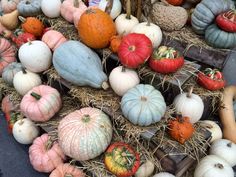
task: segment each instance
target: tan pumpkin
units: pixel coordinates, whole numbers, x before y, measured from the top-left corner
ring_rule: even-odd
[[[66,158],[60,147],[57,142],[52,143],[48,134],[43,134],[43,135],[35,139],[29,149],[29,156],[30,162],[34,169],[40,172],[46,172],[46,173],[50,172],[55,169],[55,168],[61,164],[66,160]]]
[[[12,35],[12,32],[5,27],[0,23],[0,35],[4,37],[5,38],[9,39]]]
[[[62,164],[58,165],[56,169],[52,171],[52,172],[49,177],[85,177],[85,175],[82,170],[81,170],[75,166],[68,164],[70,163],[64,163],[66,164]]]
[[[21,1],[19,0],[1,0],[1,6],[4,13],[9,13],[17,9],[17,4]]]
[[[5,27],[10,30],[12,30],[16,29],[16,28],[18,25],[19,20],[18,19],[18,14],[19,16],[18,10],[14,10],[13,12],[6,14],[0,16],[0,23]]]

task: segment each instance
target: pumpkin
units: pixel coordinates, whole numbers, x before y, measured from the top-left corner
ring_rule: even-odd
[[[161,93],[152,86],[147,84],[146,85],[142,84],[139,84],[127,91],[123,96],[121,102],[121,109],[124,116],[131,122],[136,125],[143,126],[147,126],[151,124],[155,123],[161,120],[162,116],[163,117],[166,110],[166,104],[163,97]]]
[[[120,36],[114,35],[116,36],[112,36],[110,39],[110,46],[109,47],[113,53],[117,53],[122,40],[122,37]]]
[[[210,153],[211,155],[215,155],[223,159],[228,162],[228,164],[232,166],[232,167],[236,165],[236,144],[235,144],[229,140],[225,139],[217,139],[219,140],[215,140],[211,145],[210,149]]]
[[[8,133],[11,134],[13,133],[13,127],[16,122],[20,119],[22,119],[22,117],[20,117],[19,113],[12,111],[13,112],[9,112],[5,114],[5,116],[7,121],[7,125]],[[26,138],[23,136],[23,139],[19,138],[22,140],[24,139],[25,140],[29,139],[27,138]],[[25,135],[24,134],[22,131],[23,135]],[[19,133],[21,133],[20,131]]]
[[[121,35],[126,35],[130,33],[133,27],[139,23],[138,19],[132,15],[131,14],[131,4],[130,0],[127,0],[126,3],[126,14],[121,14],[116,18],[115,23],[116,29],[118,34]]]
[[[3,99],[2,100],[1,105],[1,109],[4,114],[6,114],[10,112],[14,112],[19,110],[19,105],[17,104],[13,101],[12,102],[12,98],[11,95],[5,95]],[[9,121],[9,119],[5,119],[8,121]],[[5,118],[9,118],[11,117],[7,117]]]
[[[125,68],[121,66],[117,66],[119,67],[114,68],[111,72],[109,76],[109,82],[113,90],[117,95],[122,96],[130,89],[134,87],[140,83],[140,80],[138,75],[136,71],[129,69],[125,69]]]
[[[36,16],[40,14],[41,14],[42,10],[41,12],[41,0],[21,0],[17,6],[17,10],[18,10],[20,15],[24,17],[31,17]]]
[[[112,17],[110,18],[114,19],[121,13],[122,7],[120,0],[101,0],[99,3],[98,8],[106,12],[108,12],[108,14]]]
[[[14,30],[18,25],[18,16],[19,14],[17,10],[15,10],[11,12],[6,14],[1,14],[0,17],[0,23],[5,27],[10,30]]]
[[[226,161],[219,157],[215,155],[208,155],[201,159],[196,168],[195,169],[194,173],[194,177],[217,177],[215,176],[222,177],[234,177],[234,172],[232,168]]]
[[[193,87],[191,87],[188,93],[182,93],[176,96],[173,102],[175,108],[177,112],[181,113],[183,117],[189,117],[191,123],[196,123],[201,117],[203,113],[204,109],[204,104],[202,100],[199,95],[192,93],[193,89]]]
[[[229,0],[220,0],[216,1],[210,0],[202,0],[196,7],[193,12],[191,16],[191,23],[193,28],[196,33],[200,34],[204,34],[206,29],[214,20],[217,15],[230,9],[234,7],[233,1]]]
[[[183,144],[186,143],[184,142],[191,138],[194,132],[194,128],[192,123],[190,123],[190,118],[188,117],[183,117],[180,115],[173,120],[170,120],[168,124],[169,131],[169,135],[174,139],[180,143]]]
[[[221,129],[219,125],[215,122],[210,120],[202,120],[204,121],[200,121],[200,125],[206,129],[211,132],[211,138],[210,143],[214,142],[215,140],[222,139],[223,134]]]
[[[34,87],[40,85],[41,85],[42,82],[40,76],[37,74],[29,71],[22,68],[22,71],[17,72],[14,77],[13,80],[13,85],[16,90],[20,95],[24,95],[30,90]]]
[[[24,67],[28,69],[30,71],[37,73],[47,70],[51,65],[52,61],[52,54],[50,48],[44,42],[37,40],[33,41],[31,41],[24,44],[20,47],[18,53],[19,59]]]
[[[236,137],[234,133],[231,133],[236,131],[235,115],[234,112],[233,102],[236,97],[236,86],[228,86],[224,89],[223,94],[223,99],[220,106],[219,114],[222,126],[223,126],[223,138],[230,140],[235,143],[236,143]]]
[[[53,56],[53,65],[56,70],[61,77],[70,82],[76,85],[82,86],[86,86],[84,85],[90,86],[94,88],[100,88],[107,89],[108,87],[107,81],[107,77],[103,71],[101,61],[99,57],[96,53],[86,46],[80,42],[78,41],[74,41],[70,40],[62,44],[54,51]]]
[[[61,0],[49,0],[51,1],[46,0],[42,0],[41,3],[41,9],[44,14],[45,15],[50,18],[55,18],[60,16],[60,10],[61,4]]]
[[[84,3],[83,1],[80,1],[78,5],[76,5],[73,15],[73,22],[75,27],[77,27],[81,16],[88,8]]]
[[[180,52],[171,47],[164,46],[160,46],[158,49],[154,50],[152,56],[150,57],[149,64],[150,68],[155,71],[163,74],[167,74],[176,72],[179,69],[184,65],[184,58]]]
[[[4,38],[8,38],[7,39],[11,37],[12,33],[13,32],[9,30],[0,23],[0,36],[1,34]]]
[[[125,66],[129,68],[137,68],[148,60],[152,53],[153,48],[151,40],[145,35],[143,34],[131,33],[125,36],[124,36],[119,47],[118,52],[118,56],[121,63]]]
[[[40,85],[38,86],[33,88],[25,94],[22,100],[21,99],[20,107],[21,111],[26,117],[31,119],[31,120],[40,122],[44,122],[48,120],[54,116],[59,110],[60,109],[62,104],[61,103],[60,93],[55,89],[49,86],[45,85]]]
[[[17,30],[13,33],[15,34],[11,36],[12,41],[16,43],[14,44],[16,44],[18,48],[25,43],[29,41],[31,41],[36,40],[35,36],[33,34],[25,32],[22,31],[24,30]]]
[[[64,163],[66,164],[61,164],[56,167],[57,168],[53,170],[49,176],[50,177],[70,177],[68,176],[73,177],[85,177],[85,175],[82,170],[79,169],[75,166],[68,164],[70,163]]]
[[[22,70],[22,65],[21,63],[13,62],[11,63],[3,69],[2,78],[6,84],[7,83],[9,86],[13,86],[13,79],[16,73]]]
[[[141,23],[140,23],[136,25],[132,28],[131,33],[136,33],[145,34],[152,42],[153,48],[157,48],[161,44],[162,38],[162,32],[159,26],[156,25],[152,23],[148,22],[143,22]]]
[[[236,33],[232,33],[221,30],[216,24],[211,24],[213,25],[208,26],[205,32],[205,41],[211,46],[217,48],[234,48],[236,45]]]
[[[21,16],[19,16],[20,21],[22,22],[21,26],[24,31],[32,34],[37,37],[40,37],[42,35],[44,28],[44,26],[42,22],[38,19],[34,17],[30,17],[24,18]]]
[[[82,42],[88,46],[95,49],[104,48],[108,46],[110,38],[114,35],[116,34],[116,29],[112,19],[110,16],[101,10],[97,8],[89,8],[82,14],[78,23],[77,28],[79,33],[79,37],[80,37]]]
[[[17,4],[18,4],[20,0],[1,0],[1,4],[0,4],[2,9],[4,13],[9,13],[15,10],[16,10],[17,6]]]
[[[0,75],[1,77],[4,68],[9,64],[16,61],[15,54],[16,54],[16,50],[14,46],[12,45],[11,44],[8,40],[4,38],[0,38],[0,59],[1,57],[0,62]]]
[[[16,121],[13,127],[12,134],[13,132],[13,137],[14,137],[16,141],[22,144],[31,144],[35,138],[39,135],[39,130],[37,126],[29,119],[27,118],[23,118],[25,119],[21,119],[17,121]]]
[[[165,0],[170,4],[176,6],[180,6],[183,2],[183,0]]]
[[[92,159],[98,156],[106,150],[111,141],[112,137],[112,125],[110,120],[108,116],[100,110],[95,108],[90,107],[86,107],[79,110],[77,110],[69,114],[60,121],[58,128],[58,137],[60,146],[65,154],[70,157],[77,160],[82,161]]]
[[[152,177],[176,177],[174,175],[167,172],[161,172],[156,174]]]
[[[30,162],[34,169],[40,172],[45,172],[47,173],[52,171],[58,166],[64,163],[62,162],[66,160],[66,158],[60,147],[58,143],[54,142],[55,143],[52,143],[48,134],[44,134],[39,137],[35,139],[29,149],[29,156]]]
[[[151,176],[154,171],[155,165],[154,167],[154,163],[149,160],[148,160],[140,166],[135,174],[135,177],[147,177]]]
[[[67,40],[62,33],[59,32],[54,30],[51,30],[47,31],[47,32],[43,34],[42,39],[43,42],[47,44],[49,48],[53,51],[55,51],[56,48]]]
[[[230,10],[226,12],[224,12],[222,13],[217,16],[215,22],[216,20],[216,24],[223,30],[229,32],[236,32],[236,11],[234,10]]]
[[[112,144],[111,144],[106,151],[105,156],[104,162],[107,169],[112,173],[118,177],[128,177],[134,175],[135,173],[138,169],[140,165],[140,158],[139,154],[132,149],[128,144],[121,142],[116,142]]]

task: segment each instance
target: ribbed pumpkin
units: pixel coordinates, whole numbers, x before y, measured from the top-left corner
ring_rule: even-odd
[[[74,159],[81,161],[92,159],[98,156],[106,150],[111,141],[112,137],[112,125],[110,120],[108,116],[100,110],[95,108],[87,107],[75,111],[69,114],[60,121],[58,128],[58,134],[59,142],[60,146],[65,154]]]
[[[148,85],[140,84],[127,91],[122,98],[121,103],[121,107],[123,115],[131,122],[136,125],[145,126],[147,126],[153,123],[160,121],[166,110],[166,104],[162,94],[151,85]]]
[[[82,170],[79,169],[79,168],[68,163],[64,163],[66,164],[61,164],[56,167],[57,168],[53,170],[49,176],[50,177],[85,177],[85,175]]]
[[[80,39],[81,37],[82,42],[89,46],[89,47],[97,49],[102,48],[104,48],[108,46],[110,39],[110,38],[116,34],[116,28],[111,17],[108,14],[97,8],[88,8],[81,16],[77,27],[79,34]]]
[[[5,83],[6,82],[9,86],[13,86],[13,79],[16,73],[22,70],[22,65],[21,63],[14,62],[10,63],[7,67],[4,68],[2,75],[2,77]]]
[[[20,0],[1,0],[1,4],[0,4],[2,9],[4,13],[9,13],[15,10],[16,10],[17,6],[17,4],[18,4]]]
[[[21,0],[18,5],[17,8],[21,16],[26,17],[31,17],[39,15],[41,12],[41,0]]]
[[[37,37],[39,37],[42,35],[44,28],[44,27],[43,23],[38,19],[34,17],[30,17],[24,18],[20,16],[19,17],[20,21],[21,19],[22,25],[21,23],[22,29],[26,32],[28,32],[32,34]]]
[[[21,101],[20,106],[21,111],[26,117],[32,119],[30,120],[36,121],[43,122],[48,120],[54,116],[59,110],[61,107],[61,102],[60,93],[55,89],[49,86],[45,85],[40,85],[36,87],[35,87],[29,91],[28,92],[23,98]]]

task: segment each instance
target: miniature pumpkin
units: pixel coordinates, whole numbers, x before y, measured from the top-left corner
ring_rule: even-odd
[[[0,23],[5,27],[10,30],[14,30],[18,25],[18,14],[19,16],[18,10],[15,10],[10,13],[0,15]]]
[[[110,120],[108,116],[100,110],[95,108],[90,107],[86,107],[75,111],[69,114],[60,121],[58,128],[58,135],[60,147],[62,148],[64,153],[68,156],[74,159],[81,161],[92,159],[98,156],[106,150],[111,141],[112,137],[112,125]]]
[[[109,48],[113,51],[111,52],[117,53],[122,40],[122,37],[120,36],[112,36],[110,40],[110,45]]]
[[[128,177],[134,175],[135,173],[138,169],[140,165],[140,158],[139,154],[132,149],[128,144],[121,142],[118,142],[111,144],[106,151],[105,156],[104,162],[107,169],[112,173],[118,177]]]
[[[42,0],[41,3],[41,9],[44,14],[45,15],[50,18],[52,18],[59,17],[60,15],[61,0],[49,0],[51,1],[46,0]]]
[[[183,0],[165,0],[170,4],[176,6],[180,6],[183,2]]]
[[[150,177],[154,171],[155,167],[154,163],[149,160],[148,160],[140,166],[135,174],[135,177]]]
[[[23,118],[21,116],[20,118],[20,113],[12,111],[5,114],[5,116],[7,121],[7,125],[8,133],[11,134],[13,133],[13,127],[16,122],[21,119]],[[25,139],[28,139],[26,138],[22,137]]]
[[[154,175],[153,177],[176,177],[174,175],[167,172],[161,172],[159,173]]]
[[[18,10],[20,15],[24,17],[31,17],[36,16],[40,14],[41,14],[41,0],[21,0],[17,6],[17,10]]]
[[[40,37],[42,35],[44,28],[44,26],[42,22],[38,19],[34,17],[30,17],[24,18],[20,16],[19,17],[19,18],[22,23],[21,25],[23,30],[26,32],[30,33],[37,37]]]
[[[36,40],[35,36],[33,34],[25,32],[22,31],[24,30],[17,30],[13,33],[15,34],[11,36],[12,41],[16,43],[14,44],[16,44],[18,48],[22,45],[29,41],[31,41]]]
[[[236,11],[234,10],[230,10],[226,12],[224,12],[220,14],[216,17],[216,24],[223,30],[229,32],[236,32]]]
[[[119,47],[118,52],[118,56],[121,63],[125,66],[129,68],[137,68],[148,60],[152,53],[153,48],[151,40],[145,35],[143,34],[131,33],[125,36],[124,36]]]
[[[166,110],[166,104],[164,99],[161,93],[152,86],[150,85],[139,84],[132,88],[127,91],[123,96],[121,102],[121,109],[124,116],[131,122],[136,125],[143,126],[147,126],[151,124],[155,123],[161,120],[162,116],[163,117]]]
[[[107,9],[109,9],[108,12],[109,10],[108,14],[112,17],[110,18],[114,19],[121,13],[122,7],[120,0],[101,0],[99,3],[98,7],[100,7],[98,8],[106,12],[107,12]],[[112,7],[109,7],[110,6]]]
[[[108,46],[111,37],[115,35],[116,33],[116,29],[112,19],[110,16],[101,10],[97,8],[89,8],[81,15],[77,28],[82,42],[88,46],[96,49],[103,48],[107,46]]]
[[[113,90],[117,95],[122,96],[130,89],[134,87],[140,83],[140,80],[138,75],[136,71],[129,69],[125,69],[125,68],[121,66],[117,66],[119,67],[114,68],[111,72],[109,76],[109,82]]]
[[[61,164],[56,167],[57,168],[53,170],[49,176],[50,177],[85,177],[85,175],[82,170],[81,170],[75,166],[68,164],[70,163],[64,163],[66,164]]]
[[[66,160],[66,158],[58,143],[54,142],[55,143],[52,143],[48,134],[44,134],[39,137],[35,139],[29,149],[29,156],[30,162],[34,169],[40,172],[45,172],[47,173],[52,171],[58,166],[64,163],[62,162]]]
[[[1,7],[4,13],[9,13],[15,10],[16,10],[17,6],[17,4],[18,4],[20,0],[1,0]]]
[[[22,65],[21,63],[13,62],[11,63],[3,69],[2,78],[6,84],[7,83],[9,86],[13,86],[13,79],[16,73],[22,70]]]
[[[232,168],[226,161],[219,157],[215,155],[208,155],[201,159],[196,168],[195,169],[194,173],[194,177],[214,177],[212,176],[217,177],[215,176],[222,177],[234,177],[234,172]]]
[[[31,119],[31,120],[40,122],[44,122],[48,120],[54,116],[59,110],[60,109],[62,104],[61,102],[60,93],[55,89],[49,86],[45,85],[40,85],[38,86],[33,88],[25,94],[22,100],[21,99],[20,107],[21,111],[26,117]]]
[[[182,144],[186,143],[184,142],[191,138],[194,132],[194,128],[192,123],[190,123],[190,118],[188,117],[183,117],[180,115],[181,116],[177,116],[174,120],[170,120],[168,124],[169,129],[169,133],[171,137],[177,141]]]
[[[39,130],[37,126],[29,119],[28,118],[24,118],[19,120],[14,123],[13,130],[12,129],[13,136],[17,142],[21,143],[22,144],[31,144],[35,138],[39,135]]]
[[[4,68],[9,64],[16,61],[15,54],[16,54],[16,50],[14,46],[12,45],[11,44],[8,40],[4,38],[0,38],[0,58],[1,56],[0,65],[0,75],[1,77]]]
[[[154,50],[154,51],[149,61],[149,65],[151,69],[157,72],[164,74],[174,73],[184,65],[184,58],[180,53],[180,52],[171,47],[164,46],[160,46],[158,49]]]
[[[13,80],[13,85],[16,90],[20,95],[24,95],[30,90],[34,87],[40,85],[41,85],[42,82],[40,76],[37,74],[24,69],[22,69],[22,71],[17,72],[14,77]]]
[[[52,54],[50,48],[44,42],[37,40],[33,41],[31,41],[26,43],[21,46],[18,53],[19,59],[24,67],[28,70],[33,72],[38,73],[46,70],[51,66],[52,60]]]

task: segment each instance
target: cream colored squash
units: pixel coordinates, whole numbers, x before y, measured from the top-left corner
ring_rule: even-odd
[[[112,19],[114,19],[121,13],[122,7],[120,0],[106,0],[101,0],[99,3],[98,7],[102,10],[105,11],[107,7],[108,6],[109,6],[109,1],[111,2],[112,1],[113,1],[112,7],[110,13],[110,17],[111,15]]]
[[[153,177],[175,177],[175,176],[167,172],[161,172],[159,173],[154,175]]]
[[[60,10],[61,4],[61,0],[42,0],[41,3],[41,8],[43,12],[47,17],[51,18],[55,18],[60,16]]]
[[[154,163],[148,160],[149,161],[147,161],[139,167],[136,173],[135,172],[135,177],[150,177],[152,174],[155,168]]]

